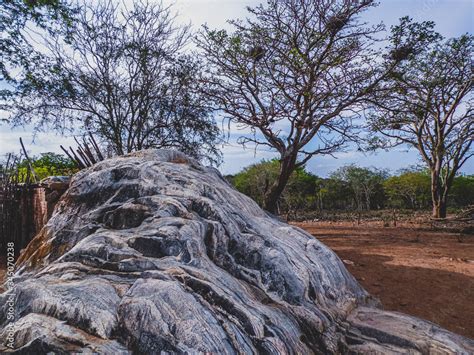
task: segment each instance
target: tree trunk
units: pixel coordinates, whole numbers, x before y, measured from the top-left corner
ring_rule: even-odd
[[[288,154],[281,159],[280,172],[277,180],[269,189],[264,198],[264,209],[271,213],[276,214],[278,213],[278,202],[288,182],[291,175],[295,169],[296,155],[292,154]]]
[[[433,201],[433,217],[436,218],[446,218],[447,208],[446,200],[445,199],[441,199],[438,201]]]
[[[366,207],[368,212],[369,210],[370,212],[371,207],[370,196],[370,191],[365,191]]]
[[[446,198],[447,194],[444,194],[442,184],[440,180],[440,169],[434,169],[431,174],[431,178],[432,206],[432,218],[446,218]]]

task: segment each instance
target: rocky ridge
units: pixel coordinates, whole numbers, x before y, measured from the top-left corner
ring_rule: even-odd
[[[290,226],[267,214],[250,199],[233,189],[215,169],[204,167],[181,153],[167,150],[147,150],[103,161],[75,175],[48,223],[22,253],[17,263],[14,290],[0,295],[0,338],[5,339],[13,328],[14,350],[2,345],[0,351],[20,353],[48,353],[92,352],[109,354],[134,353],[185,353],[208,352],[223,354],[252,354],[409,353],[466,354],[474,352],[474,342],[442,329],[436,325],[410,316],[381,310],[377,302],[356,281],[333,252],[301,229]],[[15,319],[13,323],[6,319],[10,295],[15,299]]]

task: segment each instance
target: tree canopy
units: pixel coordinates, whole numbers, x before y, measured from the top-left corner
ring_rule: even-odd
[[[194,157],[216,164],[220,162],[220,154],[216,146],[219,139],[219,131],[207,105],[198,89],[201,66],[199,60],[183,52],[189,37],[189,27],[176,25],[170,8],[160,4],[155,5],[144,1],[135,1],[132,7],[125,9],[113,1],[100,1],[82,7],[74,19],[70,35],[66,38],[60,33],[52,35],[47,44],[47,51],[34,67],[24,67],[25,74],[18,86],[14,97],[7,103],[11,113],[10,122],[14,124],[34,123],[37,128],[50,127],[59,130],[73,128],[93,133],[118,154],[149,148],[176,148]]]
[[[67,33],[68,27],[71,23],[75,10],[68,1],[58,0],[7,0],[2,2],[0,10],[0,32],[3,34],[0,38],[0,51],[1,55],[0,66],[0,79],[14,85],[18,82],[18,74],[15,72],[24,68],[33,68],[41,59],[40,54],[35,51],[27,34],[36,29],[49,33],[60,32]],[[12,93],[10,89],[6,88],[2,88],[0,92],[0,98],[9,97]]]
[[[203,52],[209,67],[205,80],[206,95],[227,118],[251,129],[255,134],[242,137],[241,142],[267,146],[279,153],[280,169],[278,178],[266,193],[264,207],[274,213],[280,195],[283,191],[293,171],[318,154],[331,154],[344,147],[348,140],[358,141],[360,137],[357,133],[357,121],[368,97],[379,85],[409,54],[400,55],[402,48],[417,48],[431,36],[422,31],[415,36],[403,37],[386,51],[379,50],[374,37],[384,29],[381,25],[369,26],[360,21],[360,14],[376,5],[373,0],[351,1],[269,0],[267,4],[248,9],[251,16],[247,20],[229,22],[234,27],[232,32],[204,28],[197,40],[198,45]],[[384,54],[387,60],[383,63],[379,60]]]
[[[412,51],[392,75],[383,82],[381,89],[373,94],[373,112],[369,119],[372,130],[378,133],[379,144],[385,147],[404,144],[416,149],[431,172],[431,186],[434,217],[446,217],[446,202],[456,174],[466,161],[474,155],[473,143],[474,137],[474,98],[472,72],[472,55],[474,48],[474,36],[467,34],[444,41],[441,35],[433,33],[426,46],[416,51]],[[400,25],[392,28],[392,40],[395,44],[403,38],[417,36],[419,33],[434,28],[434,23],[426,24],[424,29],[407,18],[403,18]]]

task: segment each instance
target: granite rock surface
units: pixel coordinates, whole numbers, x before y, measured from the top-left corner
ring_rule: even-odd
[[[17,263],[14,289],[0,295],[0,339],[13,335],[13,350],[2,344],[0,351],[19,353],[69,353],[73,352],[115,354],[199,353],[232,354],[322,354],[353,353],[468,354],[474,351],[473,341],[447,331],[434,324],[402,314],[383,311],[377,302],[357,282],[334,253],[316,239],[302,230],[288,225],[260,209],[252,200],[233,189],[215,169],[204,167],[179,152],[164,150],[147,150],[103,161],[75,175],[48,223],[22,253]],[[7,316],[10,299],[15,301],[15,319],[11,322]]]

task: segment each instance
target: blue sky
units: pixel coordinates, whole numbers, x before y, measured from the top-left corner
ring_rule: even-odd
[[[437,25],[436,30],[446,37],[455,37],[467,32],[473,33],[474,21],[474,1],[470,0],[381,0],[379,6],[364,14],[364,20],[374,24],[382,21],[387,27],[397,23],[400,17],[408,15],[418,21],[433,20]],[[339,152],[335,157],[327,156],[314,157],[307,165],[307,169],[320,176],[326,176],[341,166],[353,163],[363,166],[371,166],[387,169],[394,171],[420,162],[417,153],[400,147],[389,152],[380,151],[376,154],[365,155],[356,151]],[[261,1],[229,0],[174,0],[165,2],[174,3],[174,8],[179,12],[178,21],[185,23],[191,22],[196,30],[201,25],[206,23],[212,28],[221,28],[226,26],[226,19],[245,17],[246,13],[245,7],[257,4]],[[36,154],[49,151],[60,152],[59,144],[73,145],[75,141],[67,137],[61,137],[53,133],[39,133],[33,143],[33,135],[30,127],[11,130],[7,125],[0,125],[0,155],[19,150],[18,138],[22,136],[31,154]],[[269,149],[255,149],[251,147],[245,149],[235,143],[235,139],[240,133],[234,126],[231,131],[231,145],[223,146],[224,162],[220,169],[224,173],[234,173],[246,166],[255,162],[275,156]],[[474,158],[463,166],[462,172],[474,175]]]

